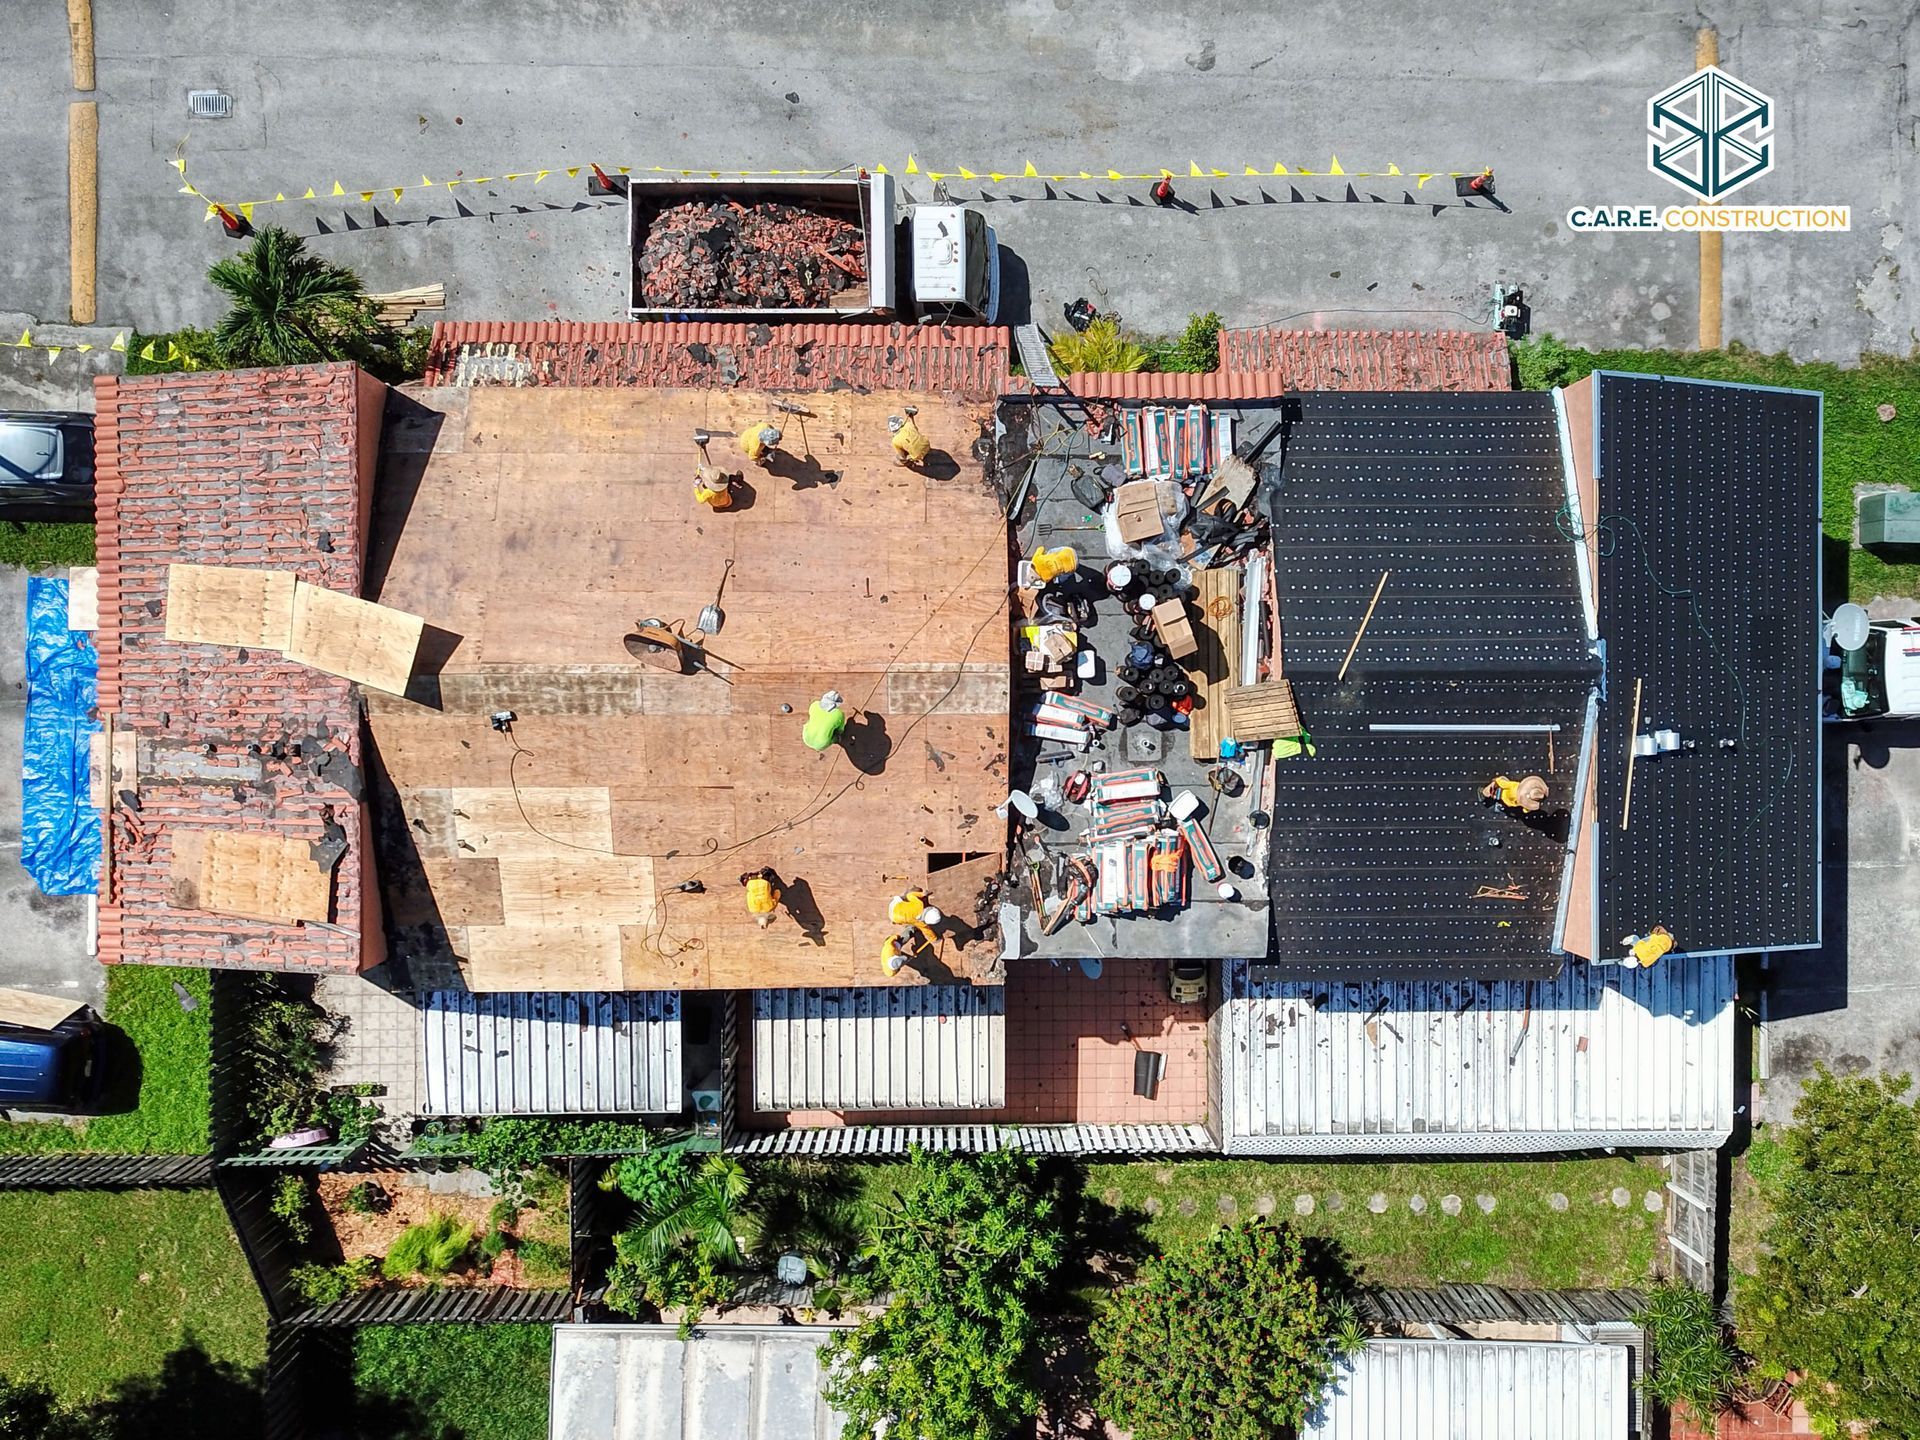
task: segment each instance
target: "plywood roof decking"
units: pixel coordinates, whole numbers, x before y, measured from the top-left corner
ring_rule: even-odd
[[[402,939],[442,933],[476,989],[615,989],[878,985],[887,896],[927,879],[929,855],[1001,851],[1008,729],[1007,550],[997,502],[972,451],[990,412],[932,396],[808,394],[809,418],[776,413],[763,395],[663,390],[434,390],[390,419],[370,549],[368,598],[423,617],[430,637],[409,698],[368,695],[370,738],[399,805],[382,826],[389,898]],[[745,467],[750,493],[730,512],[710,513],[691,499],[696,427],[727,437],[759,418],[780,424],[787,454],[770,473]],[[710,674],[673,675],[633,662],[620,641],[641,617],[692,624],[730,561],[722,628],[708,643],[730,685]],[[874,717],[849,729],[867,774],[840,748],[816,756],[799,738],[808,705],[829,687]],[[810,939],[785,910],[766,932],[747,917],[738,875],[769,864],[821,926]],[[929,478],[893,465],[885,417],[910,402],[948,468]],[[968,978],[952,952],[930,974],[903,973],[902,984]],[[489,712],[515,710],[512,739],[489,728]],[[740,468],[731,439],[712,443],[715,463]]]

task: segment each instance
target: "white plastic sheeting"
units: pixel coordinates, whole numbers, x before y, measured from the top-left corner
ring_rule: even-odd
[[[1461,1341],[1373,1340],[1354,1358],[1340,1362],[1337,1380],[1298,1432],[1299,1440],[1627,1440],[1633,1418],[1627,1348],[1614,1345]]]
[[[825,1326],[713,1326],[683,1341],[672,1326],[560,1324],[554,1328],[549,1440],[822,1440],[838,1440],[846,1422],[823,1400],[820,1349],[837,1331]]]
[[[1718,1147],[1731,1134],[1734,1100],[1734,976],[1731,956],[1681,956],[1644,971],[1571,962],[1552,982],[1397,981],[1348,984],[1327,980],[1255,980],[1248,961],[1223,964],[1223,1002],[1213,1020],[1219,1131],[1226,1154],[1541,1152],[1607,1146],[1681,1149]]]
[[[1000,986],[932,985],[916,986],[757,990],[753,997],[752,1056],[754,1107],[758,1111],[955,1109],[995,1107],[1005,1104],[1005,990]]]
[[[423,1114],[456,1116],[679,1113],[684,1104],[680,992],[474,993],[441,990],[420,996]]]

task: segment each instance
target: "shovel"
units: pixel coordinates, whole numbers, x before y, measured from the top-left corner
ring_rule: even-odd
[[[704,635],[717,634],[724,624],[724,614],[719,605],[733,562],[730,557],[725,562],[721,579],[714,602],[704,607],[697,617],[695,628]]]

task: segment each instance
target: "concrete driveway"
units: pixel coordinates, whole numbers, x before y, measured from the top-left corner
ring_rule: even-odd
[[[752,7],[734,22],[690,0],[625,3],[336,0],[322,7],[234,6],[226,0],[94,0],[101,129],[100,319],[155,329],[210,321],[220,308],[200,274],[229,247],[167,163],[183,141],[193,182],[230,203],[345,188],[346,198],[263,207],[380,289],[441,280],[450,318],[619,319],[626,277],[621,210],[589,202],[566,166],[828,167],[877,163],[992,172],[1224,168],[1227,178],[1175,182],[1192,213],[1143,206],[1144,183],[950,182],[954,196],[982,198],[1044,323],[1081,294],[1148,330],[1176,329],[1190,311],[1217,309],[1232,323],[1424,327],[1485,324],[1494,282],[1525,285],[1539,326],[1584,344],[1690,346],[1696,333],[1697,245],[1693,238],[1570,235],[1563,220],[1570,205],[1683,200],[1645,168],[1646,100],[1693,71],[1695,25],[1718,24],[1724,67],[1777,99],[1777,170],[1740,193],[1742,201],[1848,203],[1856,209],[1849,236],[1731,236],[1726,243],[1727,335],[1763,349],[1848,361],[1867,348],[1907,351],[1920,327],[1920,304],[1898,270],[1914,119],[1905,80],[1917,47],[1910,5],[1867,0],[1838,11],[1812,0],[1699,8],[1690,0],[1647,0],[1628,8],[1501,2],[1443,12],[1411,4],[1276,8],[1246,0],[1166,6],[1051,0]],[[27,58],[0,78],[0,133],[17,169],[13,202],[0,211],[0,307],[56,319],[65,309],[67,39],[59,6],[35,5],[16,18],[10,49]],[[1509,212],[1460,206],[1444,179],[1423,187],[1383,173],[1476,168],[1492,164]],[[190,120],[185,92],[207,86],[234,97],[232,119]],[[1353,179],[1275,177],[1272,166],[1325,171],[1334,156]],[[439,182],[488,178],[449,195]]]
[[[83,897],[43,896],[20,863],[21,772],[22,734],[26,695],[25,662],[26,571],[0,566],[0,938],[0,985],[40,991],[98,1005],[105,988],[105,969],[85,953],[86,901]]]

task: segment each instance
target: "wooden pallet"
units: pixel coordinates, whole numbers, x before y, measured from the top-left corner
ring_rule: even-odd
[[[1290,681],[1283,678],[1256,686],[1232,688],[1226,696],[1232,736],[1241,741],[1269,740],[1301,733],[1303,728]]]
[[[1191,754],[1195,760],[1208,765],[1218,760],[1220,740],[1233,734],[1224,697],[1231,686],[1240,643],[1240,600],[1242,572],[1237,566],[1201,570],[1195,579],[1198,595],[1193,605],[1197,613],[1194,628],[1199,650],[1186,664],[1194,690],[1194,707],[1190,717]]]

